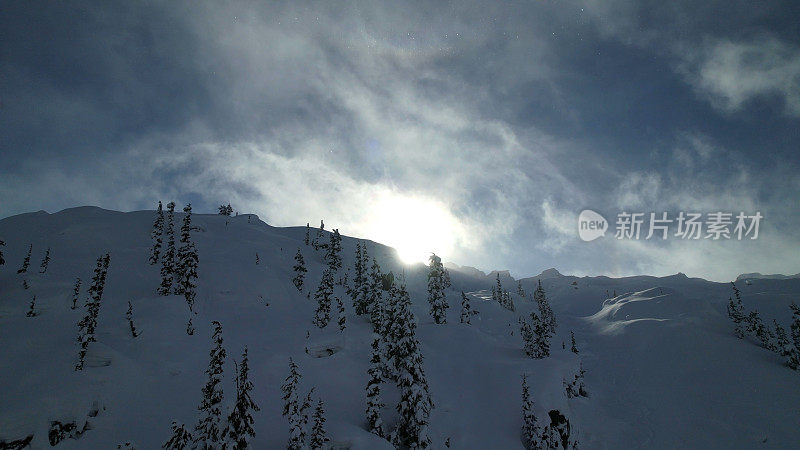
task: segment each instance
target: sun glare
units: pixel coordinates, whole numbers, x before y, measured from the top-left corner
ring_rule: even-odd
[[[444,258],[453,251],[460,225],[444,204],[430,199],[410,196],[390,192],[379,196],[368,211],[365,235],[378,242],[394,247],[402,261],[407,264],[422,262],[427,263],[431,251]]]

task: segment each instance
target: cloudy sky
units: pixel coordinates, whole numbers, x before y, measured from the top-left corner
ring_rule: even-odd
[[[515,276],[529,276],[549,267],[580,275],[685,274],[726,281],[743,272],[800,273],[800,6],[799,2],[602,0],[598,1],[531,0],[520,2],[113,2],[5,2],[0,15],[0,217],[41,209],[49,211],[89,204],[117,210],[152,209],[158,199],[193,203],[196,212],[212,212],[222,201],[277,226],[317,224],[395,245],[411,260],[434,250],[450,261],[486,269],[510,269]],[[622,212],[649,212],[762,213],[758,239],[685,240],[673,235],[664,239],[614,239],[615,218]],[[606,236],[588,243],[578,238],[577,215],[583,208],[600,212],[611,224]]]

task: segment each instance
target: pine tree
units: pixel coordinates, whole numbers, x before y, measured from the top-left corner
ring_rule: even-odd
[[[534,358],[539,359],[549,356],[550,350],[550,328],[533,310],[530,314],[530,323],[524,320],[520,317],[519,321],[520,325],[520,331],[524,344],[524,350],[527,356]]]
[[[306,229],[304,240],[304,243],[307,247],[310,243],[310,224],[308,223],[307,222]]]
[[[789,339],[786,331],[777,321],[773,319],[774,329],[775,327],[776,343],[776,352],[785,357],[790,356],[791,352],[791,347]]]
[[[191,239],[191,204],[188,204],[183,210],[185,214],[181,231],[180,247],[177,254],[177,283],[175,289],[175,294],[183,294],[190,311],[193,311],[193,305],[196,297],[198,258],[197,250],[195,244]]]
[[[229,202],[227,205],[223,204],[218,207],[218,214],[221,215],[230,217],[233,213],[233,209]]]
[[[321,449],[324,447],[325,443],[329,441],[325,427],[325,418],[324,405],[322,400],[319,398],[313,415],[313,422],[309,445],[312,450]]]
[[[338,229],[334,229],[330,236],[330,241],[326,249],[324,260],[333,273],[336,273],[342,266],[342,261],[341,252],[342,248],[341,243],[341,236],[339,233]]]
[[[583,369],[582,362],[579,369],[579,373],[575,375],[573,380],[569,383],[566,382],[566,380],[561,380],[565,388],[567,398],[574,398],[579,396],[584,397],[588,397],[588,393],[585,387],[584,380],[585,370]]]
[[[446,323],[446,313],[449,306],[444,291],[446,288],[444,280],[444,274],[445,270],[439,257],[435,254],[431,254],[429,261],[428,286],[427,285],[428,296],[428,300],[430,307],[430,313],[436,324],[442,324]]]
[[[0,248],[0,266],[5,264],[5,259],[4,261],[3,255],[2,248]],[[5,246],[5,242],[1,240],[0,241],[0,247],[1,247]]]
[[[746,323],[747,318],[744,312],[743,304],[741,299],[740,292],[733,282],[731,282],[734,291],[735,301],[733,298],[729,298],[729,302],[727,308],[728,315],[734,323],[734,335],[740,339],[743,339],[745,335],[744,327],[743,323]]]
[[[578,354],[579,352],[577,348],[575,339],[574,332],[572,331],[570,331],[571,339],[571,350],[573,353]]]
[[[748,324],[747,331],[755,336],[760,342],[763,347],[774,351],[775,345],[773,342],[774,337],[771,331],[763,323],[757,310],[753,310],[748,314],[747,319]]]
[[[188,336],[189,335],[193,335],[195,331],[195,329],[193,326],[192,319],[191,315],[188,321],[186,331]]]
[[[214,449],[220,447],[221,437],[221,406],[223,399],[223,391],[220,385],[223,377],[223,369],[226,353],[223,347],[222,328],[219,322],[213,321],[214,332],[212,337],[214,344],[210,353],[209,366],[206,371],[208,381],[202,390],[203,398],[199,408],[201,418],[195,427],[194,446],[204,450]]]
[[[166,231],[167,237],[167,247],[162,259],[161,276],[162,280],[157,292],[161,295],[166,296],[172,292],[173,286],[173,279],[176,268],[176,264],[175,260],[176,256],[175,240],[174,215],[175,203],[170,201],[167,205],[168,214],[167,219]]]
[[[50,247],[48,247],[42,261],[41,261],[39,273],[43,274],[47,272],[48,265],[51,259],[50,256]]]
[[[26,273],[30,263],[31,254],[32,252],[32,244],[29,244],[29,249],[21,267],[17,272],[18,274],[22,273]]]
[[[85,304],[86,314],[82,320],[78,323],[79,332],[78,341],[80,345],[79,360],[75,368],[76,371],[83,370],[85,362],[85,357],[88,351],[88,347],[91,342],[96,342],[95,333],[107,272],[110,262],[110,255],[106,254],[103,258],[98,256],[92,282],[88,291],[88,297]]]
[[[163,202],[159,201],[155,219],[153,224],[153,228],[151,232],[151,238],[153,242],[150,255],[148,260],[151,266],[158,263],[162,245],[162,237],[164,229],[164,217],[162,203]]]
[[[423,367],[423,359],[415,333],[416,326],[414,316],[410,309],[411,302],[404,284],[397,291],[396,319],[392,325],[393,329],[390,334],[395,340],[393,360],[397,376],[397,382],[401,398],[397,406],[399,417],[397,427],[393,433],[392,440],[395,445],[406,447],[410,449],[427,448],[432,444],[427,432],[429,417],[433,405]]]
[[[259,265],[260,263],[260,258],[258,253],[256,251],[255,258],[256,256],[255,261],[256,265]]]
[[[26,314],[27,317],[34,317],[38,315],[38,314],[35,309],[36,295],[34,294],[30,303],[30,307],[28,312]]]
[[[518,280],[517,293],[520,297],[524,299],[526,296],[526,294],[522,286],[521,281],[522,280]]]
[[[523,418],[522,433],[522,441],[525,448],[529,450],[536,449],[540,449],[539,443],[540,439],[540,432],[534,410],[534,405],[530,395],[529,388],[527,382],[527,376],[523,373],[522,382],[522,414]]]
[[[372,346],[372,352],[368,371],[369,379],[366,389],[366,418],[369,431],[381,437],[385,437],[384,425],[381,416],[381,409],[385,406],[381,398],[381,385],[383,381],[382,374],[384,368],[382,359],[381,338],[377,336],[373,339]]]
[[[288,419],[290,427],[290,436],[288,446],[289,449],[301,449],[305,444],[305,424],[307,420],[304,415],[306,401],[301,405],[298,391],[299,387],[298,385],[301,377],[296,364],[290,357],[289,362],[290,373],[281,387],[283,395],[284,405],[282,414]]]
[[[284,406],[282,414],[291,420],[292,418],[291,414],[299,408],[298,404],[299,400],[298,393],[298,386],[301,376],[299,372],[298,367],[291,357],[289,360],[290,373],[281,387],[283,394]]]
[[[461,304],[462,308],[461,311],[460,322],[462,323],[471,324],[471,318],[472,312],[469,299],[464,293],[465,292],[461,291],[462,302]]]
[[[557,325],[556,318],[548,301],[540,280],[538,280],[538,284],[533,297],[537,303],[541,318],[542,321],[547,328],[549,335],[555,335]]]
[[[76,277],[76,281],[74,285],[72,300],[72,304],[71,309],[74,309],[73,310],[77,308],[77,301],[80,295],[81,279]]]
[[[302,292],[304,281],[305,275],[307,272],[305,265],[304,259],[301,252],[299,247],[294,258],[296,262],[293,268],[295,275],[292,281],[298,291]]]
[[[177,425],[179,424],[173,420],[171,427],[172,431],[172,437],[162,445],[162,449],[171,450],[182,450],[189,449],[192,442],[192,437],[190,432],[186,430],[184,424]]]
[[[796,370],[800,369],[800,308],[793,301],[790,306],[792,313],[792,322],[790,326],[790,332],[794,348],[791,351],[788,362],[789,366]]]
[[[355,256],[353,285],[349,290],[348,294],[350,295],[356,315],[362,315],[367,313],[367,300],[366,295],[368,291],[367,287],[368,281],[367,270],[364,256],[366,252],[366,248],[362,249],[362,243],[357,243]]]
[[[370,272],[363,286],[364,290],[363,295],[366,300],[366,306],[369,313],[374,332],[379,332],[384,326],[384,320],[386,308],[383,291],[384,278],[377,260],[373,257]],[[364,249],[364,256],[366,256],[366,246]],[[364,262],[366,263],[366,257]]]
[[[247,347],[245,347],[242,355],[241,364],[237,366],[236,387],[236,401],[232,410],[228,417],[228,425],[223,435],[228,444],[227,447],[238,450],[247,448],[249,439],[255,437],[255,432],[253,427],[254,421],[251,413],[261,410],[250,396],[253,389],[253,384],[249,379],[248,352]]]
[[[24,290],[26,290],[30,289],[30,286],[27,280],[28,279],[23,279],[22,285]]]
[[[130,301],[128,301],[128,309],[126,313],[126,319],[128,320],[131,333],[133,338],[134,338],[138,337],[138,333],[137,333],[133,322],[132,315],[133,314],[132,305]]]
[[[511,297],[511,294],[506,290],[502,290],[499,296],[500,304],[505,308],[511,311],[515,311],[515,306]]]
[[[502,304],[502,296],[503,290],[501,282],[499,277],[499,273],[497,273],[496,276],[496,285],[493,289],[492,294],[492,300]]]
[[[315,299],[318,304],[313,323],[320,328],[324,328],[329,323],[334,284],[333,273],[329,267],[324,270],[320,284],[315,294]]]
[[[338,323],[340,331],[343,332],[346,328],[346,314],[343,302],[339,296],[334,296],[337,303],[338,311]]]

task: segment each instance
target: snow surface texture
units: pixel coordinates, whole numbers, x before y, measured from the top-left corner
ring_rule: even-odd
[[[289,356],[297,362],[302,375],[300,392],[311,390],[325,402],[329,435],[335,448],[388,449],[390,444],[365,430],[365,394],[372,336],[367,318],[355,317],[350,299],[336,286],[347,310],[347,330],[339,335],[334,307],[331,324],[321,333],[312,324],[315,306],[313,295],[324,267],[323,253],[303,244],[306,227],[274,228],[248,214],[235,217],[195,214],[193,238],[199,247],[199,279],[192,337],[185,333],[189,312],[182,296],[157,296],[160,266],[147,264],[154,211],[123,213],[82,206],[52,214],[40,212],[0,219],[0,237],[5,261],[0,273],[0,441],[22,439],[33,434],[32,448],[50,448],[47,435],[53,422],[75,423],[80,435],[63,440],[56,448],[112,448],[130,441],[139,449],[157,449],[169,437],[172,420],[194,427],[211,346],[211,320],[221,321],[227,355],[223,385],[226,409],[233,405],[233,361],[247,344],[256,403],[254,448],[285,448],[290,426],[282,414],[280,386],[287,374]],[[554,408],[568,417],[582,448],[795,448],[800,440],[800,375],[784,366],[779,357],[750,341],[735,339],[725,309],[731,286],[678,275],[666,277],[568,277],[550,269],[541,278],[559,323],[550,358],[535,361],[524,355],[516,318],[534,309],[534,302],[516,295],[516,282],[505,272],[499,272],[504,287],[512,292],[516,313],[488,300],[496,275],[448,264],[453,285],[448,291],[447,325],[435,325],[427,311],[425,266],[402,266],[393,249],[367,241],[368,254],[377,258],[384,272],[405,273],[419,327],[417,331],[433,402],[430,431],[434,448],[442,448],[449,437],[450,448],[521,448],[521,376],[526,373],[540,424]],[[739,285],[747,309],[758,308],[766,323],[775,318],[788,327],[790,301],[799,299],[800,279],[756,279]],[[96,257],[110,252],[111,263],[98,321],[97,342],[91,344],[84,371],[73,370],[78,354],[77,329]],[[566,399],[562,379],[572,380],[582,361],[589,398]],[[292,285],[294,255],[300,247],[309,270],[303,294]],[[384,384],[384,423],[394,426],[397,394],[392,384]],[[469,326],[459,323],[461,291],[468,292],[476,313]],[[343,237],[344,269],[352,268],[357,238]],[[70,309],[75,277],[83,281],[77,310]],[[139,337],[133,339],[125,314],[130,300]],[[30,267],[25,275],[15,273],[33,243]],[[38,266],[47,247],[51,247],[49,270],[41,275]],[[538,277],[522,279],[522,287],[531,295]],[[574,330],[580,354],[570,353],[570,329]],[[32,294],[36,294],[36,317],[26,317]]]

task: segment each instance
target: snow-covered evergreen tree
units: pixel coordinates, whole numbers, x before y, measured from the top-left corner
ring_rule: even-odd
[[[223,204],[218,207],[218,214],[221,215],[230,217],[232,215],[233,211],[233,209],[229,202],[227,205]]]
[[[337,304],[338,312],[338,325],[341,332],[343,332],[346,328],[346,313],[345,309],[344,304],[339,296],[334,296],[335,300]]]
[[[289,357],[289,366],[290,372],[281,388],[284,404],[282,415],[289,417],[291,422],[290,414],[298,408],[299,396],[298,391],[300,378],[303,376],[299,373],[298,365]]]
[[[295,275],[292,280],[293,283],[298,290],[298,291],[302,292],[305,276],[307,272],[307,268],[305,266],[305,262],[299,247],[294,258],[295,262],[293,269]]]
[[[445,285],[444,275],[445,271],[440,258],[433,252],[429,258],[429,268],[427,288],[428,296],[428,300],[430,307],[430,313],[436,324],[442,324],[446,323],[446,313],[449,306],[446,299],[445,290],[448,286]]]
[[[163,202],[159,201],[155,219],[154,218],[153,228],[151,232],[151,238],[153,243],[148,261],[150,265],[155,265],[159,260],[162,244],[162,237],[164,229],[164,217],[162,203]]]
[[[513,300],[509,291],[503,290],[499,296],[499,300],[501,305],[502,306],[510,311],[515,311],[515,306]]]
[[[107,272],[110,262],[110,254],[96,258],[97,259],[92,282],[88,291],[88,297],[85,304],[86,314],[78,324],[79,331],[78,336],[78,341],[80,345],[79,360],[75,368],[76,371],[83,370],[85,362],[85,357],[88,351],[88,347],[91,342],[96,342],[95,333]]]
[[[180,247],[177,254],[177,282],[175,286],[175,294],[183,294],[190,311],[193,311],[193,307],[196,295],[198,259],[197,248],[191,238],[191,204],[187,204],[184,208],[184,217],[181,232]]]
[[[0,266],[4,265],[5,263],[3,256],[2,248],[0,248]],[[0,247],[1,247],[5,246],[5,242],[1,240],[0,241]]]
[[[370,320],[373,326],[373,332],[379,332],[384,326],[384,319],[386,307],[384,297],[384,289],[383,291],[384,278],[377,260],[373,257],[369,275],[364,284],[365,290],[363,295],[366,299],[366,303],[367,309],[370,315]],[[366,246],[364,249],[364,256],[366,256]]]
[[[566,380],[561,380],[565,388],[567,398],[584,397],[588,397],[588,393],[585,386],[584,379],[585,372],[581,362],[578,374],[576,374],[571,382],[567,382]]]
[[[351,298],[356,315],[362,315],[368,312],[367,304],[368,282],[367,268],[365,262],[366,246],[362,251],[362,244],[357,242],[354,264],[354,270],[353,285],[347,290]]]
[[[342,249],[341,238],[338,229],[334,229],[330,236],[330,241],[326,249],[324,259],[329,269],[335,274],[342,266],[342,258],[341,253]]]
[[[162,258],[161,277],[161,283],[158,289],[159,294],[165,296],[169,295],[172,291],[173,287],[174,276],[176,269],[176,254],[175,239],[174,216],[175,203],[170,201],[167,205],[167,219],[165,232],[167,236],[167,246]]]
[[[500,280],[499,273],[497,273],[496,276],[496,286],[493,287],[492,294],[492,300],[502,304],[502,298],[503,288]]]
[[[520,332],[523,340],[525,353],[530,357],[540,359],[549,356],[550,352],[550,328],[533,310],[530,314],[530,323],[520,317],[519,321],[520,325]]]
[[[313,421],[309,445],[312,450],[322,449],[329,440],[330,440],[325,429],[325,420],[326,422],[323,400],[318,399],[313,416]]]
[[[72,298],[72,302],[71,309],[74,309],[73,310],[77,308],[77,301],[79,297],[81,284],[82,282],[80,278],[76,278],[76,281],[74,285]]]
[[[734,335],[740,339],[743,339],[745,335],[745,330],[744,326],[747,318],[744,312],[744,309],[739,290],[738,289],[732,281],[732,288],[733,286],[735,301],[733,297],[729,298],[729,302],[727,306],[728,317],[734,322]]]
[[[288,419],[290,427],[290,436],[288,446],[289,449],[301,449],[305,443],[305,420],[303,414],[303,409],[298,392],[301,375],[295,362],[290,357],[289,362],[290,372],[281,388],[284,403],[282,414]]]
[[[792,347],[788,335],[786,331],[777,321],[773,319],[773,323],[775,331],[776,341],[776,352],[785,357],[789,356],[791,353],[791,349]]]
[[[760,342],[763,347],[775,351],[774,336],[771,330],[763,323],[757,310],[752,310],[748,316],[748,327],[747,331],[753,334]]]
[[[236,398],[235,403],[228,417],[228,424],[223,434],[224,441],[227,448],[239,450],[248,448],[248,441],[255,436],[253,412],[261,410],[251,397],[251,392],[254,386],[249,377],[248,350],[245,346],[242,356],[241,363],[237,365],[236,376]]]
[[[327,248],[327,244],[320,242],[323,237],[324,226],[324,222],[322,219],[320,222],[320,226],[315,236],[312,241],[312,247],[316,250],[323,249]]]
[[[534,410],[534,405],[530,395],[529,388],[527,381],[527,375],[523,374],[522,381],[522,414],[523,422],[521,431],[522,435],[522,441],[524,446],[527,450],[540,449],[540,440],[541,438],[536,416]]]
[[[381,386],[383,382],[382,373],[384,369],[382,358],[381,339],[379,336],[375,336],[372,343],[372,350],[368,372],[369,380],[366,389],[366,417],[368,430],[373,433],[381,437],[385,437],[385,432],[383,422],[381,416],[381,410],[385,406],[381,398]]]
[[[292,450],[297,450],[305,448],[307,435],[307,427],[309,420],[309,411],[312,402],[311,397],[314,391],[314,388],[312,388],[301,403],[300,402],[294,412],[294,420],[290,419],[290,424],[291,424],[289,441],[287,445],[287,449]]]
[[[258,265],[260,264],[260,258],[258,253],[256,251],[255,258],[255,264]]]
[[[790,306],[792,313],[792,322],[790,326],[790,332],[792,340],[793,348],[790,349],[790,354],[788,358],[788,365],[792,368],[796,370],[800,369],[800,308],[793,301]]]
[[[461,293],[462,300],[461,305],[460,323],[471,324],[471,318],[472,312],[470,302],[468,298],[462,290]]]
[[[578,354],[579,352],[578,347],[577,349],[574,333],[573,331],[570,331],[571,339],[571,349],[570,349],[573,353]]]
[[[205,450],[218,449],[221,444],[221,430],[223,391],[222,386],[223,368],[226,355],[226,351],[223,347],[222,328],[219,322],[213,320],[212,325],[214,329],[212,337],[214,344],[210,352],[209,365],[206,372],[208,378],[206,384],[202,389],[203,397],[202,401],[198,408],[200,413],[200,418],[195,430],[193,443],[195,448]]]
[[[427,382],[423,367],[423,359],[415,333],[416,326],[414,317],[410,308],[411,304],[409,296],[403,283],[397,290],[396,297],[397,301],[395,318],[389,335],[394,339],[393,352],[393,359],[401,399],[397,406],[399,417],[397,427],[392,434],[392,441],[395,445],[411,449],[428,448],[431,444],[431,440],[428,434],[429,415],[434,405],[431,399]]]
[[[185,425],[181,423],[180,426],[177,422],[173,421],[171,425],[172,433],[171,437],[162,445],[162,449],[171,450],[184,450],[189,449],[192,442],[192,436],[190,432],[185,429]]]
[[[547,328],[549,335],[555,335],[557,324],[555,315],[548,301],[540,280],[538,280],[538,284],[533,296],[538,306],[541,320]]]
[[[26,273],[30,263],[30,261],[32,250],[32,244],[29,244],[29,249],[24,259],[23,263],[21,267],[17,272],[18,274],[22,273]]]
[[[129,327],[133,338],[134,338],[138,337],[138,333],[136,331],[132,316],[133,312],[132,308],[132,304],[129,300],[128,303],[128,309],[126,313],[126,319],[127,319],[129,323]]]
[[[49,263],[51,259],[50,254],[50,247],[48,247],[40,265],[40,269],[39,273],[43,274],[46,273]]]
[[[304,239],[304,243],[307,247],[310,243],[310,223],[307,223],[306,228],[306,230]]]
[[[522,280],[518,280],[517,293],[520,297],[524,299],[526,296],[526,294],[522,286],[521,281]]]
[[[38,315],[38,314],[35,308],[36,296],[35,294],[34,294],[30,303],[29,309],[26,314],[27,317],[34,317]]]
[[[331,306],[334,286],[334,280],[333,273],[330,268],[326,268],[323,272],[322,278],[319,286],[315,294],[315,299],[317,302],[317,308],[315,312],[314,323],[318,328],[324,328],[329,323],[330,319]]]

